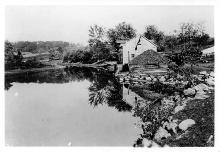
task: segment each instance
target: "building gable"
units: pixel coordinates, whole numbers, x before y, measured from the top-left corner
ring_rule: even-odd
[[[142,36],[138,36],[140,37],[136,37],[128,41],[124,44],[123,45],[123,64],[129,63],[130,61],[138,55],[142,53],[147,50],[152,50],[157,51],[157,45],[152,42],[144,37]]]

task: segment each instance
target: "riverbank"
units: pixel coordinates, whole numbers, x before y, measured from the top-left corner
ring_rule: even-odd
[[[7,70],[6,69],[5,74],[6,76],[18,74],[27,73],[31,72],[31,73],[35,72],[39,72],[51,70],[61,69],[74,67],[91,68],[99,69],[103,70],[110,71],[114,72],[116,70],[114,65],[108,64],[90,64],[74,63],[63,63],[58,61],[56,62],[50,63],[46,63],[44,67],[38,68],[21,69]]]
[[[31,73],[35,72],[50,71],[48,70],[62,69],[66,67],[64,66],[45,66],[47,67],[38,68],[24,69],[17,69],[5,71],[5,76],[15,75],[18,74],[27,73],[31,72]]]
[[[129,89],[137,94],[145,100],[136,100],[136,105],[134,109],[134,115],[141,118],[142,121],[140,125],[143,129],[143,133],[133,146],[159,147],[164,146],[179,147],[190,147],[197,146],[199,147],[214,146],[214,73],[209,71],[210,72],[202,71],[198,72],[198,74],[192,74],[189,80],[186,76],[172,73],[158,73],[154,74],[141,72],[122,73],[118,75],[121,83],[124,84],[129,85]]]

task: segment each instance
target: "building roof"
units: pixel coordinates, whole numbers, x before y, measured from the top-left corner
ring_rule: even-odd
[[[153,40],[150,40],[143,36],[143,35],[139,36],[143,38],[155,46],[157,47],[159,46],[155,44]]]
[[[139,65],[155,64],[160,63],[167,63],[167,59],[159,53],[153,50],[147,50],[145,51],[141,54],[136,57],[132,60],[131,60],[130,64]]]
[[[153,41],[154,40],[150,40],[145,37],[142,35],[141,36],[140,34],[139,39],[136,45],[138,45],[138,43],[139,43],[141,38],[143,38],[155,46],[158,47]],[[116,40],[116,43],[120,44],[124,44],[129,41],[129,39],[125,39],[123,40]],[[136,36],[136,38],[137,38],[137,37]]]

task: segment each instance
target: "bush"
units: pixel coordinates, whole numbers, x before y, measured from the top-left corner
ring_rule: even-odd
[[[183,66],[184,64],[185,57],[183,53],[182,52],[180,53],[173,53],[168,55],[167,58],[172,62],[173,62],[178,66]]]
[[[178,91],[176,90],[178,89],[174,86],[169,84],[163,84],[162,82],[156,81],[155,83],[149,84],[149,90],[159,93],[171,95],[175,93],[174,92]]]
[[[44,66],[44,65],[35,58],[36,59],[30,60],[25,61],[27,62],[22,62],[21,69],[37,68],[40,68]]]
[[[63,60],[63,62],[68,62],[75,63],[79,62],[84,63],[91,63],[92,57],[92,53],[90,51],[86,51],[78,50],[75,52],[68,52],[64,55]]]

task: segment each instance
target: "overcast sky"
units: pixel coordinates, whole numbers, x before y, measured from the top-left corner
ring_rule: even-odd
[[[214,12],[213,7],[209,6],[7,6],[6,9],[5,29],[6,39],[10,41],[23,41],[21,40],[36,41],[38,40],[45,41],[59,40],[77,43],[87,44],[88,38],[88,30],[90,25],[97,24],[109,28],[113,27],[119,23],[124,21],[133,25],[133,26],[137,31],[137,33],[142,34],[146,25],[156,25],[158,29],[168,33],[172,32],[176,29],[178,29],[180,23],[185,22],[203,23],[207,31],[212,37],[214,34]]]

